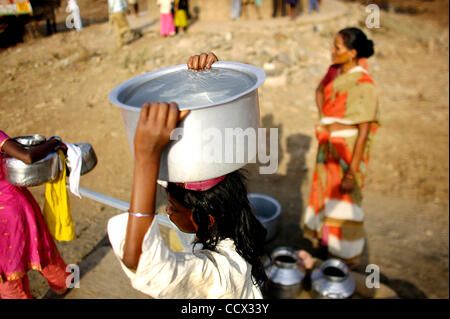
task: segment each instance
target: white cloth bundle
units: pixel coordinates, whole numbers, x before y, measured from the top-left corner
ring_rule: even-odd
[[[65,143],[68,149],[67,152],[67,160],[70,167],[69,183],[71,192],[78,197],[81,198],[79,191],[79,184],[81,172],[82,160],[82,153],[81,148],[77,146],[69,143]]]

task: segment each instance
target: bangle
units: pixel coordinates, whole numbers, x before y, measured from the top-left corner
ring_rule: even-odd
[[[50,137],[48,141],[54,140],[54,139],[58,141],[58,143],[57,147],[60,147],[58,146],[62,145],[62,141],[61,137],[57,136],[54,136]]]
[[[49,140],[56,139],[60,141],[61,143],[62,141],[61,137],[57,136],[51,136],[49,139]]]
[[[150,217],[156,215],[155,213],[147,214],[138,213],[132,212],[128,212],[128,214],[139,218],[142,217]]]

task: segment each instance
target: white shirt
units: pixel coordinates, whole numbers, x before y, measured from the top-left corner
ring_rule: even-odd
[[[216,251],[197,249],[193,252],[174,252],[163,242],[158,225],[155,219],[145,235],[142,246],[142,251],[136,271],[132,271],[121,262],[128,218],[128,214],[124,213],[111,218],[108,223],[108,234],[113,250],[126,274],[131,279],[132,287],[154,298],[175,298],[186,299],[191,298],[200,299],[209,298],[213,299],[222,298],[261,299],[262,295],[259,288],[252,283],[251,267],[236,251],[234,243],[231,239],[226,239],[219,242],[216,247]]]
[[[127,1],[125,0],[108,0],[108,2],[109,12],[113,13],[114,12],[120,12],[125,11],[128,7]]]
[[[171,9],[173,1],[174,0],[157,0],[157,3],[160,7],[160,13],[162,14],[166,14],[171,13]]]

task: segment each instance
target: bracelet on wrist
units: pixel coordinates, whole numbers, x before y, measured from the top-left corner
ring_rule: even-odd
[[[59,143],[54,147],[57,148],[62,145],[62,141],[61,137],[57,136],[53,136],[51,137],[50,137],[48,141],[55,140]]]
[[[156,215],[156,213],[145,214],[143,213],[137,213],[128,211],[128,214],[132,216],[139,217],[137,218],[146,217],[150,217]]]
[[[61,143],[62,141],[61,137],[57,136],[51,136],[49,139],[49,140],[56,139],[60,141]]]

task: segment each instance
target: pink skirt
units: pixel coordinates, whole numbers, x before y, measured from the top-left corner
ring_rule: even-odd
[[[169,14],[160,14],[160,35],[162,36],[171,35],[175,34],[175,28],[173,18],[171,13],[167,13]]]
[[[48,230],[44,220],[39,206],[32,195],[26,188],[16,187],[0,179],[0,283],[6,281],[19,279],[25,275],[28,270],[41,270],[59,256],[55,243]]]

